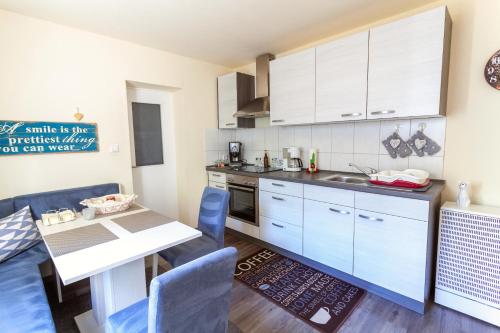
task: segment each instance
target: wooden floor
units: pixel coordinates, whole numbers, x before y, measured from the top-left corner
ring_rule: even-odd
[[[343,333],[351,332],[404,333],[408,332],[417,333],[500,333],[500,329],[478,320],[443,307],[433,304],[424,316],[418,314],[372,294],[367,294],[338,332]],[[230,318],[244,333],[290,332],[319,332],[313,328],[253,291],[242,283],[234,281]],[[57,301],[57,295],[53,278],[45,278],[45,284],[54,319],[58,332],[78,332],[73,317],[91,308],[90,301],[89,284],[88,279],[64,288],[64,301],[61,305]],[[240,258],[250,255],[261,247],[240,239],[230,234],[226,234],[226,246],[234,246],[238,249]],[[160,273],[170,269],[167,263],[160,260]],[[147,276],[149,282],[151,269],[147,269]]]

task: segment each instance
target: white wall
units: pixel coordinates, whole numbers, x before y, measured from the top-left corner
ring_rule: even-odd
[[[74,108],[78,105],[85,116],[83,122],[97,122],[100,148],[98,153],[49,154],[0,157],[0,199],[22,194],[110,182],[121,183],[125,192],[133,192],[126,85],[127,81],[142,82],[171,88],[176,137],[179,212],[181,221],[196,225],[201,192],[206,183],[206,173],[204,169],[203,128],[217,126],[217,113],[216,76],[229,72],[227,68],[87,32],[0,10],[0,120],[51,121],[73,121]],[[110,143],[119,143],[121,152],[112,154],[107,151]]]
[[[132,169],[134,191],[138,196],[137,201],[147,207],[172,218],[178,218],[179,214],[177,191],[176,152],[175,130],[172,106],[170,94],[167,90],[159,88],[155,89],[139,88],[129,87],[127,90],[128,100],[130,131],[131,145],[130,145],[132,161],[131,165]],[[160,105],[162,136],[163,157],[164,163],[160,165],[136,166],[135,161],[135,150],[133,134],[132,102],[156,104]]]
[[[205,164],[211,164],[227,152],[227,141],[235,140],[243,143],[243,157],[247,159],[248,163],[255,163],[255,157],[263,157],[265,149],[269,151],[271,157],[282,158],[282,147],[300,146],[304,165],[308,165],[306,158],[310,148],[318,148],[318,166],[320,170],[330,170],[352,172],[359,172],[348,166],[350,162],[382,170],[390,169],[403,170],[409,168],[423,169],[430,172],[432,178],[442,178],[445,148],[446,118],[430,118],[426,119],[369,121],[352,122],[303,126],[294,126],[228,130],[206,129],[205,134]],[[424,133],[439,144],[443,148],[433,156],[418,157],[414,152],[410,157],[392,159],[381,142],[394,132],[396,125],[399,125],[399,133],[404,140],[408,140],[418,129],[419,123],[424,123],[426,127]]]

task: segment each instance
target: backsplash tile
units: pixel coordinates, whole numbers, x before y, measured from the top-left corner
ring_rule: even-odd
[[[380,132],[380,121],[371,121],[369,122],[356,122],[354,128],[354,153],[369,154],[379,154]]]
[[[293,146],[294,144],[294,128],[293,126],[285,127],[281,126],[283,127],[279,127],[279,131],[278,142],[279,151],[283,151],[281,150],[286,147]]]
[[[270,151],[278,151],[279,149],[278,145],[279,133],[279,128],[277,127],[267,127],[269,128],[265,128],[265,148],[263,149]]]
[[[354,123],[352,122],[350,123],[337,123],[332,125],[332,153],[354,153]]]
[[[308,165],[309,148],[318,148],[318,167],[322,170],[331,170],[351,172],[359,172],[348,165],[351,161],[361,166],[367,166],[381,170],[393,169],[400,170],[411,168],[423,169],[430,172],[432,178],[442,178],[443,174],[444,146],[445,142],[446,118],[427,118],[425,119],[411,119],[351,122],[300,126],[285,126],[250,129],[206,129],[204,137],[206,163],[210,164],[228,154],[228,142],[234,140],[243,143],[243,157],[250,163],[255,163],[255,158],[263,158],[265,150],[269,153],[270,163],[273,157],[282,159],[282,148],[292,146],[300,147],[304,165]],[[443,149],[434,156],[419,157],[414,154],[405,158],[391,158],[381,142],[392,133],[399,124],[399,133],[404,140],[408,140],[418,129],[420,123],[426,123],[424,133],[438,143]]]
[[[413,155],[409,157],[409,169],[420,169],[425,170],[429,172],[431,178],[443,178],[443,167],[444,161],[443,157],[428,156],[420,157]]]
[[[350,153],[332,153],[331,164],[331,169],[337,171],[348,172],[352,172],[355,170],[349,166],[349,163],[353,162],[354,158],[354,154]]]
[[[328,125],[316,125],[312,126],[311,141],[311,147],[317,148],[319,153],[330,153],[332,150],[332,125],[326,124]]]
[[[380,154],[379,157],[379,170],[404,170],[409,168],[409,159],[408,157],[404,158],[399,158],[393,159],[390,155],[386,155]]]

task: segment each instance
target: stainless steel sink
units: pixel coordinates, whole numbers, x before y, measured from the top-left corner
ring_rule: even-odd
[[[321,179],[321,180],[326,181],[330,181],[343,183],[361,185],[368,185],[368,178],[360,176],[341,175],[335,174],[336,175],[329,176]]]

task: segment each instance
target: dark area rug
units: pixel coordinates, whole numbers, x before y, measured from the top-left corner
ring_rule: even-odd
[[[249,286],[262,295],[322,332],[329,333],[337,331],[365,294],[366,291],[343,281],[267,249],[263,249],[238,262],[235,274],[235,278]]]

